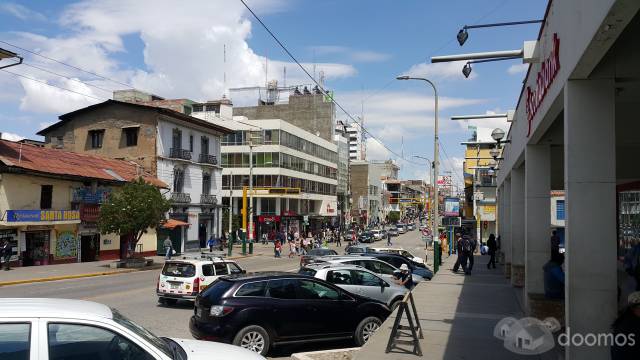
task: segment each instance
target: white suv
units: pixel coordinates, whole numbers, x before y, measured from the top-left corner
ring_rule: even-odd
[[[211,359],[214,353],[216,359],[251,360],[264,358],[258,354],[242,348],[225,344],[194,340],[162,338],[156,336],[123,316],[115,310],[98,303],[77,300],[57,299],[6,298],[0,300],[0,359],[17,360],[63,360],[67,359],[142,360],[190,360]]]
[[[210,257],[206,255],[202,255],[202,257],[191,257],[185,256],[179,259],[167,260],[158,278],[156,292],[160,302],[163,302],[168,305],[173,305],[179,300],[185,300],[194,301],[196,296],[220,276],[244,273],[246,271],[241,269],[236,262],[218,257]]]

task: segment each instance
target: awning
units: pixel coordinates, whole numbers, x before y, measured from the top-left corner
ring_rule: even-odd
[[[174,219],[169,219],[164,222],[161,225],[162,228],[173,230],[174,229],[178,226],[189,226],[189,223],[182,221]]]

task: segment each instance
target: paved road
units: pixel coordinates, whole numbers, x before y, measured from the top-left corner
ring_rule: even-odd
[[[193,310],[192,304],[186,302],[170,308],[159,305],[155,293],[155,286],[158,275],[157,271],[144,271],[110,276],[19,285],[3,287],[0,291],[0,297],[42,297],[80,299],[98,302],[116,308],[133,320],[160,336],[191,338],[188,328],[188,322]],[[290,259],[285,257],[278,259],[264,255],[237,260],[240,266],[248,271],[298,271],[299,257]],[[307,345],[299,345],[282,347],[269,354],[275,357],[288,357],[291,353],[354,346],[351,342],[338,342]],[[425,255],[417,230],[393,239],[394,246],[401,246],[417,254]],[[386,242],[380,241],[375,246],[383,246]],[[337,250],[342,254],[342,249]]]

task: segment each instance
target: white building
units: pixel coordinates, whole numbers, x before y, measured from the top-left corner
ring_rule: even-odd
[[[296,231],[304,230],[306,221],[310,230],[316,230],[325,225],[338,225],[337,194],[337,178],[338,146],[280,119],[250,120],[242,116],[235,116],[234,121],[220,120],[215,123],[236,130],[224,138],[222,145],[222,156],[223,176],[222,180],[223,196],[227,199],[232,198],[233,214],[240,214],[242,207],[242,188],[249,185],[250,164],[249,155],[249,138],[253,139],[253,186],[260,189],[254,197],[254,217],[256,238],[273,230],[281,230],[292,229]],[[288,188],[280,191],[274,188]]]
[[[360,124],[354,122],[346,127],[346,132],[348,136],[349,148],[349,156],[350,160],[366,160],[366,151],[365,146],[363,142],[363,136],[362,129]]]

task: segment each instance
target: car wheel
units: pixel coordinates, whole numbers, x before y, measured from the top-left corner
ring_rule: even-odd
[[[368,317],[362,320],[356,329],[355,336],[355,341],[357,346],[363,346],[366,342],[370,340],[374,333],[381,327],[382,321],[376,317]]]
[[[397,298],[392,302],[390,306],[390,310],[393,312],[400,304],[402,302],[403,298]]]
[[[270,340],[268,332],[263,327],[255,325],[248,326],[240,330],[236,335],[233,341],[233,345],[239,346],[262,355],[262,356],[266,356],[270,346]]]

